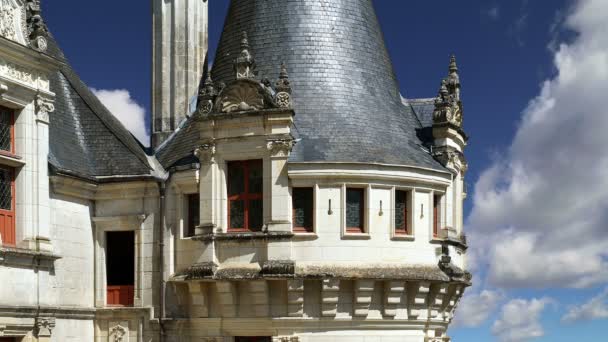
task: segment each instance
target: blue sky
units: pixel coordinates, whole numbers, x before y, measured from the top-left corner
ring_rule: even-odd
[[[493,1],[471,0],[455,2],[446,0],[402,1],[375,0],[376,7],[403,94],[409,98],[435,96],[440,81],[446,74],[450,54],[456,54],[460,68],[465,108],[465,128],[471,139],[466,153],[471,168],[466,179],[472,191],[466,203],[466,224],[471,242],[471,266],[476,273],[475,284],[457,312],[459,320],[451,331],[454,341],[567,341],[604,336],[608,315],[608,265],[606,261],[608,246],[608,180],[603,165],[608,166],[608,157],[602,146],[608,142],[604,99],[608,89],[608,0],[511,0]],[[151,20],[149,1],[96,1],[57,0],[43,2],[45,18],[73,66],[87,84],[136,117],[146,118],[150,108]],[[211,53],[218,42],[228,0],[210,0]]]

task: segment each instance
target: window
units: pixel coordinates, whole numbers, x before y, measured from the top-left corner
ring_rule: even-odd
[[[410,225],[409,202],[410,192],[397,190],[395,193],[395,234],[400,235],[411,235],[412,231]]]
[[[14,194],[15,192],[14,171],[12,168],[0,167],[0,236],[3,244],[8,245],[16,245],[15,230],[15,198]]]
[[[441,202],[442,196],[440,195],[435,195],[433,198],[433,237],[436,237],[435,238],[439,236],[439,230],[441,229],[440,224],[441,206]]]
[[[263,223],[263,175],[262,160],[249,160],[247,161],[236,161],[228,163],[228,223],[229,231],[261,231]]]
[[[364,212],[364,203],[365,189],[347,188],[346,193],[346,229],[347,233],[364,233],[364,221],[365,217]]]
[[[6,108],[0,107],[0,152],[3,152],[11,154],[15,154],[14,135],[14,112]]]
[[[191,237],[195,235],[195,229],[200,223],[200,197],[198,193],[196,194],[190,194],[186,196],[187,206],[187,218],[186,223],[187,227],[185,227],[184,233],[184,237]]]
[[[294,232],[307,233],[313,233],[313,188],[293,188],[292,191],[293,221],[293,228]]]
[[[134,301],[135,255],[135,235],[133,231],[119,232],[106,232],[106,267],[107,305],[116,306],[132,306]]]

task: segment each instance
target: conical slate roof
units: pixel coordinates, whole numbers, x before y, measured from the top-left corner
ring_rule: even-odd
[[[410,107],[403,105],[394,72],[371,0],[232,0],[212,70],[213,80],[227,82],[235,78],[233,63],[240,50],[241,34],[247,31],[251,51],[256,61],[259,79],[277,79],[281,62],[287,63],[292,88],[296,129],[294,135],[301,139],[294,149],[290,162],[363,162],[417,166],[445,170],[434,160],[417,135],[422,126]]]

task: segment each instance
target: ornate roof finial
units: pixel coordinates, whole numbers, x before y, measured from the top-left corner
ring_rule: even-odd
[[[254,59],[249,50],[250,48],[248,38],[246,31],[242,31],[241,49],[240,56],[236,59],[235,63],[236,79],[250,78],[254,78],[255,74],[254,70],[255,68],[255,63]]]
[[[292,91],[287,70],[286,64],[284,62],[281,64],[279,78],[276,84],[276,89],[275,102],[279,107],[284,108],[291,108],[291,95],[290,95]]]
[[[48,44],[46,37],[48,36],[48,29],[41,15],[41,9],[40,0],[28,0],[25,7],[26,11],[26,22],[31,46],[36,50],[42,52],[46,51]]]
[[[449,72],[450,74],[459,72],[458,71],[458,69],[455,55],[453,54],[452,53],[449,68]]]
[[[461,127],[462,125],[462,103],[460,97],[460,88],[461,88],[456,58],[453,54],[450,60],[449,69],[449,73],[447,77],[441,81],[440,89],[437,97],[435,101],[435,109],[433,119],[435,124],[449,123]]]
[[[197,108],[197,111],[199,114],[204,116],[209,114],[213,109],[213,103],[218,93],[215,88],[211,77],[211,73],[207,71],[207,76],[201,89],[199,93]]]

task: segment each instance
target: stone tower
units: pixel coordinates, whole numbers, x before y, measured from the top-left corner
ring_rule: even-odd
[[[190,113],[192,99],[196,96],[208,48],[208,21],[207,0],[153,0],[153,65],[152,116],[152,147],[158,146],[176,129],[181,121]]]

